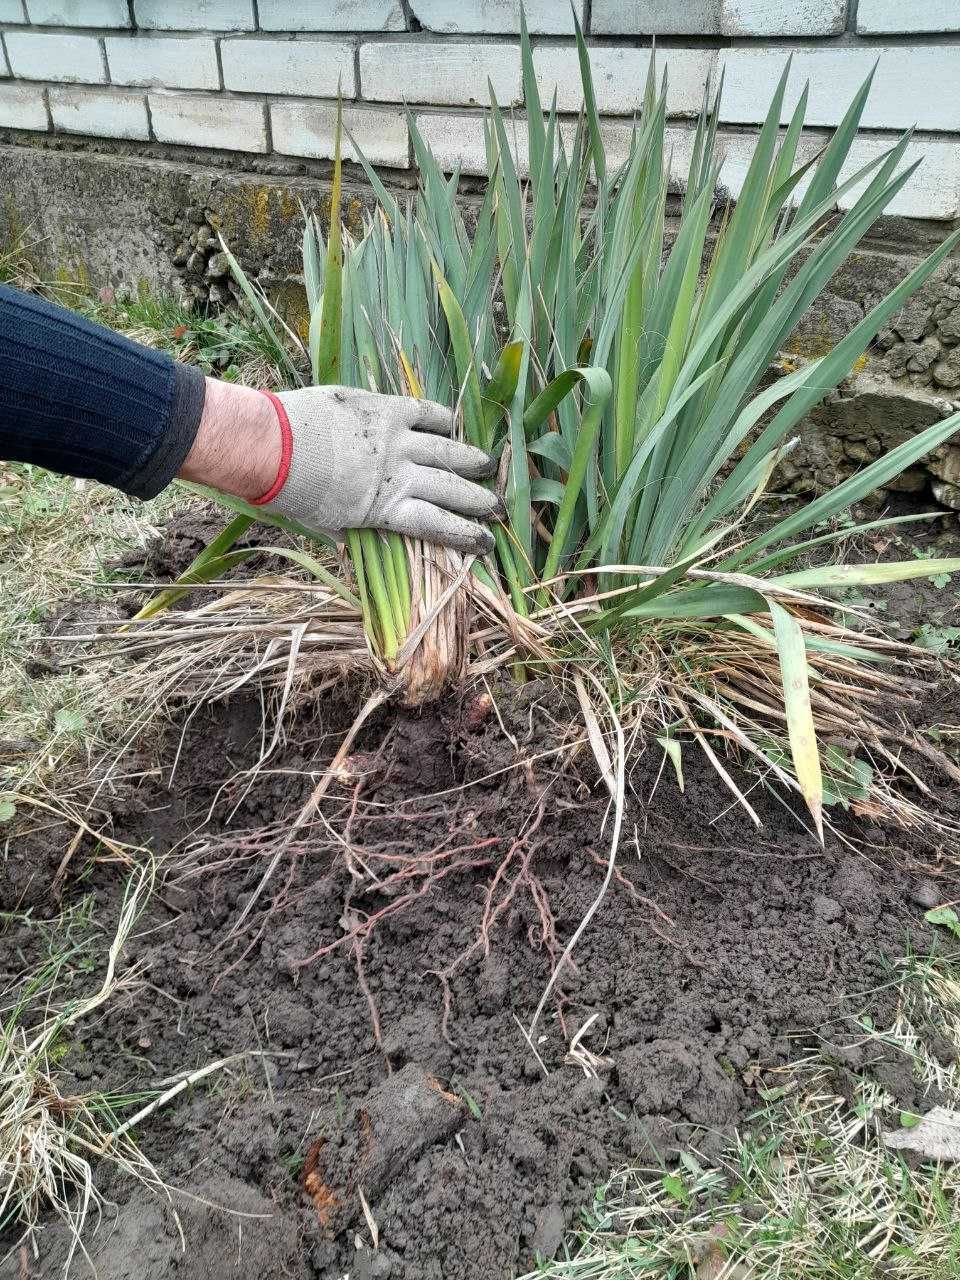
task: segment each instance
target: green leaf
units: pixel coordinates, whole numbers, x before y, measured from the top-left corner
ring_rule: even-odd
[[[584,412],[561,502],[556,518],[551,541],[544,564],[543,577],[547,581],[556,574],[566,547],[567,539],[589,466],[594,457],[596,439],[605,408],[612,391],[611,379],[604,369],[591,366],[575,370],[584,386],[585,395]],[[547,598],[541,592],[541,600],[545,603]]]
[[[54,719],[54,729],[57,734],[73,734],[85,732],[88,727],[88,720],[82,713],[76,710],[67,708],[60,708],[56,713]]]
[[[279,365],[288,374],[295,385],[302,385],[300,374],[290,355],[286,345],[278,334],[270,317],[265,300],[249,280],[225,242],[220,235],[221,248],[226,257],[231,271],[272,349],[274,357]]]
[[[682,764],[682,751],[681,744],[677,739],[666,736],[658,736],[656,740],[662,748],[674,767],[679,789],[682,793],[684,789],[684,780]]]
[[[134,622],[154,617],[188,594],[188,586],[211,581],[217,578],[222,571],[222,558],[249,529],[256,519],[254,515],[242,514],[237,516],[198,554],[185,571],[178,576],[174,585],[161,591],[151,598],[133,617]]]
[[[686,1206],[690,1203],[690,1195],[681,1177],[676,1174],[667,1174],[662,1177],[661,1183],[664,1189],[671,1198]]]
[[[928,923],[946,928],[960,939],[960,918],[952,907],[942,906],[925,912],[924,918]]]
[[[11,821],[15,816],[17,811],[16,806],[12,800],[8,799],[0,799],[0,823],[6,823]]]
[[[311,315],[310,334],[310,351],[314,382],[319,385],[340,383],[340,363],[343,293],[343,263],[341,213],[342,166],[341,161],[342,117],[342,98],[338,97],[335,136],[335,150],[333,176],[330,199],[330,221],[324,277],[324,288],[319,322],[315,325],[316,308]]]
[[[907,1129],[913,1128],[920,1124],[923,1116],[907,1111],[901,1111],[899,1115],[899,1122],[901,1127]]]
[[[893,583],[931,576],[938,573],[950,574],[960,571],[960,557],[953,557],[854,565],[831,565],[775,576],[769,579],[771,585],[796,589],[812,589],[817,590]]]

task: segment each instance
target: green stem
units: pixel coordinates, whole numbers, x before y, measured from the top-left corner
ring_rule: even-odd
[[[525,617],[529,616],[528,602],[522,588],[520,576],[517,570],[509,537],[503,525],[494,523],[493,530],[498,556],[516,612]]]
[[[377,539],[378,545],[379,560],[383,570],[383,574],[392,613],[393,624],[398,637],[403,637],[406,633],[400,586],[398,580],[392,546],[381,534]]]
[[[402,537],[394,532],[387,534],[387,539],[394,566],[399,589],[402,615],[402,623],[404,635],[409,631],[411,618],[411,594],[407,553]]]
[[[346,542],[356,578],[364,632],[376,641],[376,635],[367,588],[366,577],[363,561],[362,547],[358,529],[349,529],[346,534]]]
[[[382,640],[383,658],[389,662],[396,656],[399,645],[393,618],[393,614],[385,583],[380,553],[381,544],[375,531],[368,529],[359,530],[359,538],[363,551],[363,557],[368,585]]]

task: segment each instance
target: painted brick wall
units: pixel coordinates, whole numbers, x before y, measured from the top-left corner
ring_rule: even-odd
[[[342,89],[350,132],[373,162],[402,171],[412,164],[403,110],[408,105],[446,168],[480,175],[485,167],[481,115],[490,82],[504,107],[521,103],[517,0],[0,0],[0,127],[29,133],[53,131],[92,139],[122,139],[315,161],[332,156],[335,96]],[[787,109],[810,79],[810,131],[802,146],[813,155],[878,57],[879,67],[852,169],[909,125],[918,127],[907,158],[926,156],[922,169],[894,201],[891,213],[947,221],[960,218],[960,0],[574,0],[590,44],[598,98],[611,148],[625,152],[649,61],[652,36],[670,72],[670,130],[675,178],[681,182],[692,138],[692,122],[708,79],[726,74],[720,133],[727,156],[720,182],[735,195],[742,180],[754,130],[788,54],[794,57]],[[541,94],[556,95],[564,129],[570,129],[580,100],[570,0],[526,0]]]

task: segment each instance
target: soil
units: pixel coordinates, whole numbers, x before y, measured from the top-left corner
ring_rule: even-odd
[[[755,831],[710,765],[685,747],[683,796],[656,746],[634,756],[617,874],[528,1042],[525,1032],[559,954],[602,887],[610,835],[609,799],[587,752],[571,762],[557,750],[581,713],[553,684],[503,682],[419,712],[384,707],[367,722],[318,819],[283,847],[295,815],[349,727],[363,693],[347,687],[304,707],[275,754],[253,774],[262,746],[260,704],[242,699],[204,711],[170,733],[164,771],[100,794],[114,837],[168,854],[167,871],[126,954],[143,967],[139,984],[77,1033],[59,1067],[69,1088],[132,1091],[231,1054],[248,1054],[185,1093],[141,1125],[137,1138],[171,1192],[156,1192],[100,1163],[99,1187],[110,1203],[73,1271],[107,1280],[202,1280],[246,1274],[332,1280],[509,1280],[555,1254],[609,1172],[626,1161],[657,1165],[689,1147],[710,1158],[759,1104],[757,1089],[810,1046],[826,1047],[842,1072],[869,1068],[906,1111],[922,1106],[906,1061],[853,1035],[852,1017],[868,1012],[878,1027],[893,1019],[892,961],[939,945],[923,911],[959,896],[957,865],[944,843],[836,812],[823,850],[798,810],[742,775],[764,827]],[[7,923],[0,935],[0,970],[36,964],[51,943],[40,922],[92,892],[98,954],[121,899],[123,871],[89,840],[75,850],[59,900],[50,891],[70,834],[55,828],[14,847],[0,866],[0,912],[30,908],[30,924]],[[0,1266],[0,1280],[44,1280],[61,1275],[69,1241],[50,1223],[35,1258],[16,1249]],[[932,690],[926,708],[941,724],[960,720],[955,699]],[[278,848],[278,867],[245,922],[240,918]],[[919,767],[952,808],[947,789],[928,763]],[[571,1042],[589,1022],[582,1044],[593,1057],[571,1056]],[[87,990],[96,975],[82,970],[75,979]]]

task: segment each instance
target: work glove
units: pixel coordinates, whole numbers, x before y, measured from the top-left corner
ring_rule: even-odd
[[[452,439],[454,419],[449,409],[430,401],[373,393],[348,387],[322,386],[271,395],[283,434],[283,463],[277,484],[263,503],[265,509],[337,537],[349,528],[377,528],[483,555],[495,545],[491,534],[480,522],[506,516],[497,493],[474,482],[494,474],[496,462],[482,450]]]

